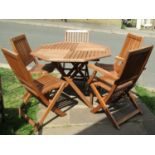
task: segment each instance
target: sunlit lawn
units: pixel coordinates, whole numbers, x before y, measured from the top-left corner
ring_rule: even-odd
[[[19,117],[18,112],[18,108],[22,103],[22,97],[25,91],[25,90],[12,72],[12,71],[8,69],[0,68],[0,74],[2,78],[3,97],[4,101],[5,111],[5,119],[4,123],[0,125],[0,132],[1,136],[3,134],[33,134],[34,131],[31,125],[30,125],[25,121],[21,118]],[[35,98],[31,98],[33,99],[30,99],[30,105],[31,105],[28,111],[28,115],[32,118],[36,120],[36,114],[38,110],[38,102]]]
[[[155,113],[155,91],[152,91],[142,87],[138,86],[134,87],[136,88],[137,93],[139,97],[145,104],[150,110],[154,115]]]

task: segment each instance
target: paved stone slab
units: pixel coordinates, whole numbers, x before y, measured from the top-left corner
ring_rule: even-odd
[[[96,114],[95,114],[89,111],[91,110],[87,108],[80,108],[76,109],[78,108],[74,108],[70,110],[70,122],[71,126],[73,124],[78,124],[76,125],[81,124],[89,124],[100,121],[101,120],[106,117],[104,113]]]
[[[144,129],[148,132],[146,133],[150,135],[155,135],[155,120],[154,119],[150,120],[152,119],[148,120],[147,120],[143,122]]]
[[[40,130],[38,134],[41,135],[74,135],[83,130],[83,129],[89,127],[87,125],[83,125],[79,126],[78,125],[74,126],[69,126],[57,127],[47,128],[47,127],[42,130]]]
[[[62,117],[58,117],[55,113],[51,112],[50,112],[46,118],[44,122],[44,126],[46,127],[47,125],[48,129],[50,127],[56,127],[69,125],[69,117],[68,119],[69,115],[69,112],[65,112],[68,114],[66,116]],[[41,105],[40,108],[41,109],[39,113],[38,114],[38,118],[40,118],[42,116],[46,109],[45,107]]]

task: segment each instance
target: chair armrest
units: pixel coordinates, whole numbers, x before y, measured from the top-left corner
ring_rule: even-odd
[[[115,80],[117,80],[119,77],[110,72],[108,72],[108,71],[93,64],[88,64],[88,66],[89,68],[94,70],[95,71],[100,72],[102,74],[108,75],[110,77]]]
[[[120,61],[124,61],[125,59],[119,56],[117,56],[114,58]]]

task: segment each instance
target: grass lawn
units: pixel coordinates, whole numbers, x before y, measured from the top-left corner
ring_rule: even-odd
[[[138,97],[139,95],[139,97],[146,105],[155,116],[155,91],[151,91],[145,88],[138,86],[135,87]]]
[[[0,134],[3,135],[9,134],[10,135],[14,134],[21,135],[25,134],[23,135],[33,134],[33,129],[31,125],[30,125],[25,121],[21,118],[19,117],[18,112],[18,108],[22,103],[22,97],[25,91],[25,90],[15,76],[11,70],[3,68],[0,68],[0,74],[2,78],[2,83],[3,95],[5,111],[5,121],[4,123],[0,125]],[[39,108],[37,103],[39,102],[34,98],[31,98],[30,101],[31,106],[30,107],[28,111],[28,115],[32,118],[36,120],[36,115]]]

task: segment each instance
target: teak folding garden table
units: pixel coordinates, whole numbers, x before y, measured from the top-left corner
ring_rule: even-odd
[[[65,79],[68,83],[73,89],[76,93],[83,101],[89,108],[90,108],[94,107],[92,105],[87,99],[81,91],[76,85],[73,81],[74,77],[78,74],[79,74],[84,78],[85,75],[82,72],[83,67],[88,64],[89,61],[98,60],[102,58],[107,57],[111,55],[111,52],[109,48],[103,45],[96,44],[92,43],[81,43],[63,42],[56,42],[58,43],[46,44],[41,46],[32,52],[31,53],[33,56],[45,61],[52,62],[53,66],[53,68],[58,70],[60,73],[63,79]],[[72,68],[70,69],[68,73],[65,72],[61,63],[68,63],[72,64]]]

